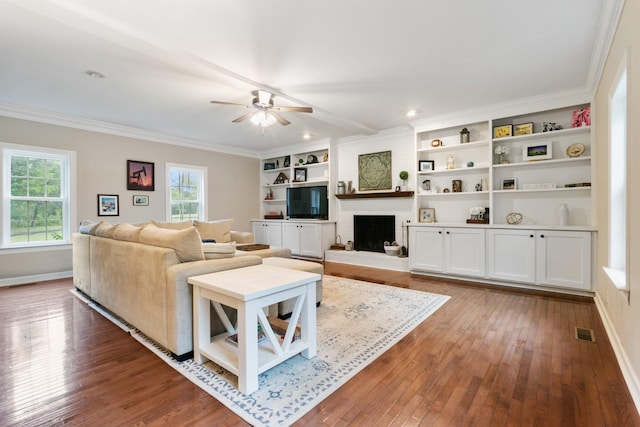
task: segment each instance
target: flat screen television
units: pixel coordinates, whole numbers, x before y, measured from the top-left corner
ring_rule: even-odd
[[[315,219],[328,220],[328,214],[327,186],[311,186],[309,187],[291,187],[287,188],[286,204],[287,206],[287,216],[292,219]]]

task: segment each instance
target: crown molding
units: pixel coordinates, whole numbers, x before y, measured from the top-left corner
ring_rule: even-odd
[[[7,117],[71,128],[119,136],[190,148],[255,158],[260,158],[259,152],[221,144],[197,140],[130,127],[67,115],[52,112],[33,108],[4,103],[0,103],[0,115]]]

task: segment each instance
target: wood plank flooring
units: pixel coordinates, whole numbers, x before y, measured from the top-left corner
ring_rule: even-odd
[[[584,298],[566,298],[555,295],[510,290],[415,276],[404,273],[327,263],[325,273],[449,295],[453,298],[411,333],[296,423],[304,426],[640,426],[640,418],[627,389],[593,302]],[[180,375],[120,329],[71,295],[71,280],[58,281],[0,289],[0,338],[2,357],[0,368],[0,426],[115,425],[147,426],[184,425],[244,426],[249,425]],[[595,330],[596,343],[578,341],[573,337],[576,326]]]

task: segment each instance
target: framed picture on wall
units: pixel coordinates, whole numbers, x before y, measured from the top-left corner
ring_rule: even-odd
[[[148,206],[149,204],[149,196],[145,195],[134,195],[133,198],[133,205],[136,206]]]
[[[127,190],[142,191],[154,191],[154,163],[131,160],[127,160]]]
[[[98,194],[98,216],[119,216],[119,196],[117,195]]]

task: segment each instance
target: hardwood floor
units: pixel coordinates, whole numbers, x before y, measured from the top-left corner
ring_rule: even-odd
[[[624,382],[595,307],[590,300],[522,292],[412,276],[404,273],[327,263],[325,273],[449,295],[453,298],[411,333],[301,419],[296,425],[357,426],[467,426],[640,426],[640,418]],[[195,425],[244,426],[249,425],[183,377],[117,327],[70,294],[71,279],[0,289],[0,336],[3,362],[0,366],[0,426],[111,425]],[[593,329],[597,340],[593,343],[575,340],[575,326]]]

